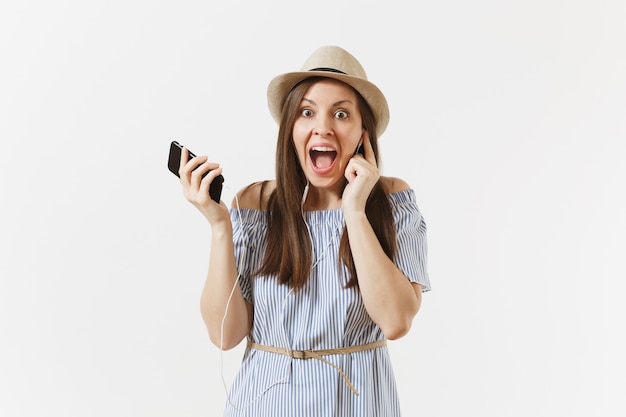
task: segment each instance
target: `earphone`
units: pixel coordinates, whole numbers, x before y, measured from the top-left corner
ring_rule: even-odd
[[[223,343],[224,327],[231,301],[240,279],[241,275],[240,271],[241,269],[238,264],[237,269],[237,276],[229,295],[225,308],[220,327],[220,373],[226,396],[227,401],[231,407],[238,411],[242,411],[251,406],[264,396],[266,392],[275,386],[289,381],[289,375],[286,375],[282,378],[277,380],[261,391],[258,395],[245,405],[241,407],[236,406],[231,400],[231,396],[226,383],[224,375],[224,356]],[[241,210],[238,199],[237,193],[235,191],[234,197],[240,224],[243,228],[243,220],[241,216]],[[303,207],[308,191],[309,184],[307,179],[307,184],[304,191],[301,204],[303,209]],[[287,295],[288,296],[294,292],[292,288]],[[232,191],[227,184],[223,187]],[[284,310],[281,314],[281,318],[284,314]]]
[[[309,181],[307,178],[307,183],[304,189],[304,190],[301,202],[302,210],[308,194],[309,188]]]
[[[264,388],[250,401],[246,404],[240,407],[233,403],[224,375],[224,355],[223,344],[224,328],[230,304],[233,296],[241,277],[240,266],[237,264],[237,276],[229,295],[225,308],[220,327],[220,373],[228,404],[238,411],[242,411],[250,407],[263,397],[269,390],[278,385],[288,383],[290,379],[289,371],[290,367],[287,367],[286,374],[282,377],[280,377]],[[304,188],[301,203],[301,213],[311,241],[311,250],[315,248],[313,237],[305,216],[304,207],[309,190],[310,183],[307,178],[307,182]],[[286,295],[283,301],[281,310],[280,319],[287,343],[289,343],[289,339],[287,329],[284,325],[284,313],[290,295],[294,294],[293,287]],[[311,272],[325,256],[339,235],[340,229],[338,229],[335,238],[331,239],[322,253],[317,256],[311,267]],[[234,197],[239,223],[243,226],[243,220],[237,194],[236,192]],[[224,185],[224,188],[232,191],[228,185]],[[245,256],[241,256],[240,259],[245,259]]]

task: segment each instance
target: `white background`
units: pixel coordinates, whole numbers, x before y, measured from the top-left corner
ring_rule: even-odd
[[[401,177],[413,186],[429,228],[429,268],[434,291],[427,293],[410,335],[390,344],[405,416],[623,416],[625,412],[626,367],[624,333],[625,251],[626,29],[626,4],[622,1],[350,1],[77,1],[9,1],[0,6],[0,211],[0,416],[220,416],[225,399],[220,372],[220,353],[208,340],[199,312],[199,298],[206,270],[211,230],[200,214],[183,199],[177,179],[165,169],[169,141],[175,139],[223,164],[226,179],[225,200],[251,181],[273,178],[276,127],[267,109],[265,90],[272,76],[298,68],[315,48],[334,43],[354,53],[389,100],[392,119],[382,139],[383,174]],[[224,353],[224,378],[231,382],[241,358],[242,346]]]

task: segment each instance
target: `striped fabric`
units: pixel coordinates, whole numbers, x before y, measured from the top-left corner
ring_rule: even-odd
[[[344,223],[341,209],[304,212],[314,244],[314,264],[309,281],[302,290],[294,291],[283,285],[278,285],[274,277],[258,277],[250,280],[250,275],[261,263],[266,245],[267,220],[265,212],[247,209],[233,210],[231,212],[237,261],[241,276],[240,283],[245,298],[254,305],[254,324],[248,339],[260,344],[298,350],[318,350],[365,344],[385,339],[382,331],[370,318],[364,307],[358,288],[344,289],[346,271],[342,269],[338,277],[337,255],[340,236]],[[400,416],[400,411],[394,376],[387,347],[352,353],[348,355],[334,355],[325,357],[344,372],[360,395],[355,395],[335,368],[319,360],[303,360],[254,349],[246,350],[241,368],[231,386],[224,416],[318,417],[345,416],[389,417]],[[390,195],[398,233],[399,253],[395,262],[411,282],[420,283],[423,291],[431,290],[427,270],[426,225],[416,205],[414,191],[408,190]]]

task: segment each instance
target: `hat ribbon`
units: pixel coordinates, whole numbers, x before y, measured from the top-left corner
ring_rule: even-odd
[[[310,69],[309,71],[318,71],[331,72],[338,73],[346,75],[348,74],[344,72],[333,68],[323,67],[321,67],[319,68]]]

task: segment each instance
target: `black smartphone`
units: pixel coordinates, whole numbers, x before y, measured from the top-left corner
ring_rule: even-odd
[[[169,171],[179,177],[179,173],[178,173],[180,166],[181,154],[183,146],[176,141],[172,141],[170,147],[168,162]],[[209,189],[209,193],[212,199],[218,203],[220,202],[224,179],[224,178],[220,173],[211,183]],[[188,150],[189,156],[189,160],[196,156],[194,153]]]
[[[361,140],[358,145],[355,151],[354,155],[360,154],[365,157],[363,145],[363,141]]]

